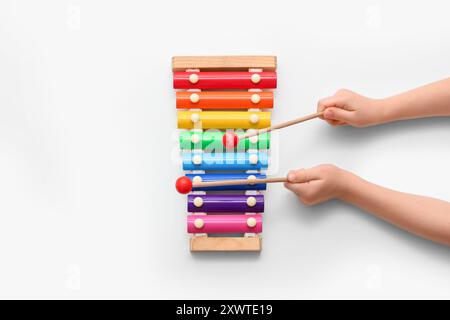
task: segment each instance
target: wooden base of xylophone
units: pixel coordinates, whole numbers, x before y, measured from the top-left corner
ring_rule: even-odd
[[[185,71],[187,69],[199,69],[204,71],[208,71],[239,70],[237,71],[247,70],[250,68],[260,68],[269,71],[275,71],[277,66],[277,60],[276,56],[262,56],[256,55],[254,56],[180,56],[172,57],[172,70],[175,72]]]
[[[243,252],[260,252],[262,247],[261,242],[261,237],[258,235],[254,236],[242,237],[211,237],[204,235],[206,236],[195,236],[191,237],[190,242],[190,248],[191,252],[228,252],[232,251]]]

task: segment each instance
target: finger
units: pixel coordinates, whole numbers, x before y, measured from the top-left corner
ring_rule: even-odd
[[[338,120],[326,120],[328,124],[330,124],[332,126],[337,126],[343,123],[344,122],[342,122]]]
[[[304,169],[300,169],[296,170],[292,170],[288,172],[287,178],[288,182],[293,184],[298,183],[306,182],[307,181],[307,177],[306,170]]]
[[[310,181],[312,182],[304,183],[288,183],[288,182],[284,184],[286,188],[294,193],[304,205],[311,205],[316,204],[321,199],[317,197],[317,183],[319,183],[319,181]]]
[[[335,123],[332,125],[337,126],[346,126],[349,125],[345,122],[340,121],[336,120],[331,120]]]
[[[312,180],[318,179],[320,178],[319,171],[317,168],[313,168],[309,169],[302,169],[291,171],[288,174],[287,178],[288,182],[293,183],[304,183],[308,182]]]
[[[285,188],[295,193],[296,189],[296,185],[298,184],[286,182],[285,181],[284,186]]]
[[[336,101],[336,97],[332,96],[321,99],[321,100],[318,101],[317,108],[317,112],[323,112],[327,107],[334,106]],[[323,115],[319,117],[320,119],[325,120],[323,116]]]
[[[324,113],[324,118],[327,120],[332,120],[339,121],[345,123],[351,123],[354,118],[354,112],[345,110],[340,108],[333,107],[329,107],[328,109],[327,107]]]
[[[285,182],[284,184],[285,188],[291,191],[299,197],[302,197],[303,193],[304,195],[305,184],[299,183],[293,183]]]

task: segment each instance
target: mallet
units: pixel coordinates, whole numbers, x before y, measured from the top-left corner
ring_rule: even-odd
[[[260,179],[247,179],[225,180],[219,181],[201,182],[193,183],[188,177],[184,176],[177,179],[176,184],[176,188],[178,192],[182,194],[186,194],[190,192],[193,187],[213,187],[220,186],[241,185],[271,183],[283,182],[287,182],[287,178],[285,177],[268,178]]]
[[[293,125],[313,119],[321,116],[325,113],[323,112],[319,112],[309,115],[305,116],[281,123],[274,125],[270,127],[257,130],[250,132],[238,137],[237,133],[231,132],[225,133],[222,140],[224,147],[229,148],[235,148],[237,145],[240,139],[245,139],[254,136],[280,129]]]

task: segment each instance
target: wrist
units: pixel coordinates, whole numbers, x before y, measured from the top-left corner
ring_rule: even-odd
[[[390,122],[395,120],[396,117],[395,112],[395,107],[394,109],[395,104],[393,104],[390,97],[386,98],[377,100],[377,103],[379,111],[380,118],[379,120],[379,124]]]
[[[344,170],[341,169],[340,175],[340,179],[341,183],[340,184],[339,191],[336,198],[342,201],[348,202],[351,203],[357,189],[359,188],[360,178],[354,174],[348,171]]]

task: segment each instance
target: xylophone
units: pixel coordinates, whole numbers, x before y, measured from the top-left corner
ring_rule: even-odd
[[[194,252],[211,251],[261,251],[262,214],[264,210],[264,196],[261,191],[266,190],[265,171],[269,166],[270,130],[260,131],[271,127],[271,114],[268,110],[274,107],[274,94],[269,89],[277,88],[276,56],[239,56],[181,57],[172,57],[173,81],[173,89],[183,89],[176,92],[176,106],[178,110],[178,128],[181,129],[179,139],[183,168],[187,172],[184,178],[177,182],[177,189],[187,192],[187,232],[193,235],[190,240],[190,250]],[[237,181],[235,185],[213,184],[217,181]]]

